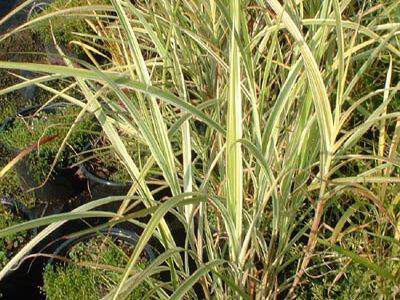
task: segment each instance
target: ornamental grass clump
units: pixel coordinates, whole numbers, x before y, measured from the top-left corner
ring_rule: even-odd
[[[167,270],[171,277],[153,292],[156,299],[270,299],[300,296],[321,298],[346,296],[397,297],[400,276],[399,255],[400,231],[398,155],[400,119],[399,104],[400,21],[397,1],[238,1],[146,0],[142,1],[112,0],[80,9],[82,17],[92,24],[95,34],[88,36],[91,53],[101,56],[101,62],[92,57],[91,63],[65,58],[66,67],[1,61],[0,67],[42,72],[42,78],[26,81],[81,107],[83,113],[96,117],[104,133],[133,181],[127,197],[114,197],[94,201],[70,213],[69,218],[79,213],[107,215],[95,209],[106,202],[120,201],[119,210],[108,214],[109,220],[104,226],[127,221],[144,229],[115,287],[103,299],[127,298],[141,282],[155,282],[158,274]],[[155,200],[145,180],[154,169],[159,169],[173,196],[160,203]],[[0,278],[36,244],[67,220],[66,214],[59,217],[17,254],[0,273]],[[146,244],[155,239],[164,247],[158,257],[142,271],[132,273]],[[184,226],[184,245],[176,245],[176,234],[163,216],[168,212],[173,212]],[[48,83],[55,77],[69,79],[82,98],[51,88]],[[138,158],[123,142],[127,138],[141,140],[150,155]],[[151,217],[147,223],[141,223],[130,210],[138,200],[147,207],[143,212]],[[11,227],[0,232],[1,237],[13,233],[22,227]],[[22,87],[18,85],[2,90],[2,94]],[[350,290],[346,287],[357,282],[361,287]],[[197,123],[203,124],[205,130],[200,133]],[[16,34],[26,27],[22,26],[10,34]]]

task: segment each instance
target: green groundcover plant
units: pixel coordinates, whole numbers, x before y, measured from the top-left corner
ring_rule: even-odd
[[[0,272],[0,278],[34,246],[68,219],[97,215],[109,218],[104,227],[127,221],[144,229],[114,287],[103,299],[124,299],[133,293],[142,282],[153,283],[156,287],[152,296],[157,299],[270,299],[299,297],[310,298],[395,297],[399,295],[400,273],[399,259],[400,231],[398,152],[400,137],[399,87],[400,25],[398,1],[360,0],[294,1],[262,0],[144,0],[140,1],[114,0],[92,3],[88,0],[84,7],[69,8],[34,19],[2,37],[0,41],[41,21],[65,14],[77,15],[91,25],[94,33],[82,34],[90,62],[66,58],[60,46],[59,52],[66,66],[1,61],[0,68],[41,72],[43,76],[2,90],[0,94],[6,94],[31,83],[80,107],[77,122],[86,114],[95,117],[133,182],[127,196],[102,199],[86,204],[67,214],[35,221],[48,224],[41,234],[30,241]],[[145,181],[154,170],[160,170],[164,181],[173,196],[159,203],[153,196]],[[141,271],[132,272],[145,245],[154,238],[164,247],[158,257]],[[184,226],[185,245],[176,245],[173,230],[164,217],[167,212],[173,212]],[[51,88],[50,81],[67,77],[81,98],[68,91]],[[150,155],[143,157],[126,147],[126,139],[136,139],[147,148]],[[138,201],[147,207],[140,213],[151,216],[145,225],[131,209]],[[2,237],[36,225],[32,222],[3,229],[0,233]],[[120,206],[117,212],[106,212],[95,209],[105,203],[118,201]],[[167,271],[171,279],[156,286],[157,275]],[[195,268],[189,268],[189,256],[194,263]],[[205,131],[198,130],[198,123],[203,124]]]
[[[99,299],[103,296],[118,283],[120,273],[128,260],[131,246],[122,241],[114,240],[110,237],[104,236],[98,236],[85,242],[81,242],[74,246],[69,252],[67,256],[68,260],[66,264],[56,264],[47,266],[44,273],[44,282],[43,291],[48,299]],[[142,282],[130,297],[130,299],[140,299],[152,288],[147,284]],[[144,257],[135,269],[140,270],[145,268],[148,263]],[[108,266],[108,270],[102,269],[104,265]]]
[[[28,235],[26,232],[20,232],[15,234],[10,235],[5,238],[0,240],[0,267],[2,268],[8,263],[10,259],[26,242]],[[0,228],[3,229],[8,227],[22,222],[21,218],[15,215],[8,210],[4,207],[0,207]]]
[[[53,162],[57,156],[57,167],[68,167],[76,162],[77,153],[83,150],[86,145],[88,136],[95,131],[90,131],[92,121],[87,118],[78,124],[73,133],[68,136],[67,145],[59,154],[60,145],[67,136],[70,127],[78,113],[76,108],[66,106],[61,103],[43,109],[39,109],[25,116],[17,116],[13,122],[5,123],[4,129],[0,133],[0,138],[2,147],[8,150],[8,157],[12,156],[17,151],[22,151],[36,144],[36,148],[27,155],[29,170],[37,184],[41,184],[52,171],[53,166]]]
[[[73,14],[68,14],[68,16],[62,15],[57,15],[52,19],[45,18],[41,21],[37,22],[32,28],[34,33],[38,35],[43,42],[47,45],[53,44],[53,36],[49,32],[51,31],[59,44],[75,52],[75,54],[80,54],[84,53],[83,48],[79,46],[80,41],[75,39],[79,34],[86,34],[91,32],[90,22],[89,24],[82,18]],[[50,3],[38,2],[34,13],[30,15],[30,19],[39,19],[43,16],[49,15],[72,8],[92,4],[100,4],[105,2],[101,0],[93,0],[88,3],[87,0],[56,0],[52,1],[47,1]]]
[[[115,152],[113,147],[108,140],[106,136],[102,135],[91,137],[90,150],[83,152],[80,156],[83,163],[87,170],[99,178],[109,180],[121,184],[132,182],[132,179],[118,156]],[[124,140],[124,144],[135,157],[140,160],[143,158],[148,157],[149,154],[146,148],[141,145],[138,141],[127,136]]]

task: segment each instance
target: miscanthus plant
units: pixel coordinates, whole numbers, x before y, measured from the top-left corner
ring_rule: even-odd
[[[337,295],[368,296],[385,295],[395,297],[400,283],[399,251],[400,229],[398,159],[398,147],[400,140],[399,84],[400,28],[398,0],[382,1],[329,0],[325,1],[231,0],[144,0],[140,1],[112,0],[100,5],[91,5],[52,12],[34,19],[3,36],[2,40],[29,27],[58,15],[69,15],[85,19],[93,32],[76,32],[71,42],[81,46],[91,62],[68,58],[59,50],[66,66],[0,62],[0,67],[41,72],[42,76],[2,90],[2,94],[33,84],[83,108],[75,123],[85,114],[93,114],[134,182],[129,193],[91,202],[67,214],[52,216],[8,228],[0,232],[1,236],[42,224],[50,224],[17,254],[1,272],[1,277],[43,238],[67,220],[96,216],[109,217],[108,227],[127,220],[144,229],[118,284],[105,299],[124,299],[143,281],[150,282],[161,272],[170,273],[170,281],[154,283],[153,298],[262,299],[302,296],[329,297]],[[131,273],[146,243],[155,238],[164,246],[159,256],[143,271]],[[157,171],[173,196],[162,202],[154,198],[146,181]],[[174,239],[174,229],[163,217],[172,210],[184,227],[185,243],[178,246]],[[135,139],[148,149],[149,155],[142,157],[126,150],[125,139]],[[49,86],[49,81],[60,78],[69,80],[71,90],[58,91]],[[120,201],[120,209],[114,212],[99,211],[95,208],[110,201]],[[147,209],[134,213],[130,208],[137,202],[145,203]],[[146,214],[152,216],[146,224],[140,223],[136,217]]]

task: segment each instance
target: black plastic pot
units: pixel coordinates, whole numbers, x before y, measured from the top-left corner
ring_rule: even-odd
[[[133,249],[136,245],[139,239],[139,235],[134,231],[129,230],[125,229],[115,228],[109,229],[103,229],[97,232],[91,233],[78,237],[65,240],[59,244],[51,254],[51,257],[48,261],[44,270],[50,267],[54,268],[56,266],[59,268],[67,267],[69,263],[67,259],[70,259],[69,254],[72,249],[78,244],[82,242],[87,242],[92,239],[96,237],[104,236],[113,240],[113,242],[122,242],[130,248]],[[155,259],[155,249],[151,246],[147,244],[142,252],[148,261],[151,261]]]
[[[61,166],[56,167],[54,174],[43,186],[40,186],[41,183],[36,181],[30,170],[30,161],[27,156],[14,166],[14,168],[21,183],[21,189],[25,191],[33,189],[35,197],[39,203],[49,204],[50,203],[58,203],[60,207],[53,207],[53,211],[49,213],[53,213],[62,211],[65,205],[72,204],[67,201],[81,194],[85,188],[85,181],[76,175],[78,168],[61,167]],[[53,113],[67,106],[67,103],[56,103],[43,108],[40,106],[36,106],[28,108],[22,110],[15,116],[7,118],[0,126],[0,131],[6,131],[12,128],[17,116],[27,117],[32,115],[40,109],[49,114]],[[11,149],[7,147],[11,156],[15,156],[20,150],[15,148]]]
[[[111,187],[119,189],[124,190],[130,187],[133,183],[134,182],[129,182],[123,183],[105,179],[100,177],[92,172],[84,165],[82,165],[81,167],[80,165],[80,170],[83,176],[84,176],[90,181],[95,184],[102,185],[107,187]]]
[[[127,192],[127,189],[131,186],[133,182],[129,181],[125,182],[118,182],[106,179],[99,176],[93,171],[92,171],[88,161],[81,164],[80,169],[81,174],[88,179],[89,182],[95,185],[103,186],[108,188],[112,188],[114,190],[121,190],[121,192]],[[88,152],[94,148],[95,148],[94,144],[96,144],[99,140],[99,138],[92,137],[94,138],[88,142],[84,148],[84,153],[90,153]],[[87,158],[86,154],[82,157]]]
[[[0,202],[3,206],[8,208],[12,213],[22,216],[23,218],[27,220],[31,220],[35,218],[35,217],[31,210],[22,203],[21,202],[16,200],[12,197],[4,197],[4,196],[0,198]]]
[[[119,196],[125,195],[128,193],[133,183],[134,182],[116,182],[99,176],[91,167],[89,162],[85,161],[80,165],[79,170],[81,175],[87,180],[90,193],[91,197],[95,200],[110,196],[121,195]],[[88,153],[93,147],[93,141],[90,141],[85,147],[85,153]],[[107,207],[107,210],[115,211],[119,207],[115,206],[119,204],[113,202],[112,207]]]
[[[81,164],[79,169],[81,175],[85,177],[88,181],[93,199],[98,199],[106,197],[112,195],[126,195],[134,182],[133,181],[119,182],[107,179],[97,175],[95,171],[90,167],[89,163],[86,161]],[[154,194],[154,198],[157,200],[161,200],[164,198],[173,196],[170,189],[166,188],[159,191]],[[147,184],[148,188],[152,191],[160,188],[160,186],[155,184]],[[85,152],[89,152],[94,146],[90,141],[85,147]]]
[[[134,231],[125,229],[117,228],[112,228],[110,229],[104,229],[88,234],[75,238],[68,239],[61,243],[55,250],[52,254],[53,257],[49,260],[49,265],[54,265],[59,258],[67,257],[68,253],[72,250],[73,247],[79,243],[89,241],[89,240],[98,236],[105,236],[113,238],[117,240],[122,241],[131,246],[134,247],[137,243],[139,239],[139,235]],[[144,253],[149,260],[154,260],[155,256],[153,247],[147,244],[144,249]]]
[[[15,215],[21,216],[23,219],[28,220],[32,220],[36,218],[34,211],[33,211],[21,202],[17,200],[13,197],[7,197],[3,196],[0,198],[0,202],[2,206],[7,208]],[[29,231],[31,237],[36,236],[38,231],[37,228],[33,228],[33,229]]]
[[[111,181],[101,177],[96,174],[92,169],[87,161],[84,161],[79,167],[79,173],[87,182],[87,187],[92,201],[110,196],[122,196],[127,194],[130,189],[132,182],[128,182],[124,183]],[[93,149],[96,138],[92,136],[89,142],[85,145],[82,157],[83,161],[87,158],[87,154]],[[120,204],[114,202],[103,206],[99,209],[110,211],[117,211]]]
[[[104,229],[97,232],[88,234],[75,238],[65,238],[69,234],[89,228],[82,222],[68,222],[61,228],[48,237],[30,252],[37,254],[25,257],[17,268],[6,275],[4,279],[0,281],[0,289],[1,299],[47,299],[41,289],[44,283],[43,278],[44,269],[49,266],[66,266],[69,253],[75,245],[100,235],[108,236],[114,239],[114,241],[122,241],[126,244],[134,247],[138,241],[139,237],[135,231],[124,229],[115,228],[109,229]],[[148,260],[153,260],[155,257],[155,250],[151,245],[146,245],[143,252]]]

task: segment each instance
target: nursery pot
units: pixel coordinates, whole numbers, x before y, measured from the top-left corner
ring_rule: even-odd
[[[107,236],[113,240],[122,242],[132,250],[135,246],[140,238],[135,231],[116,228],[99,230],[99,231],[72,238],[65,238],[68,234],[89,228],[84,223],[69,222],[64,225],[64,229],[56,231],[52,236],[47,238],[32,250],[31,254],[24,258],[20,265],[16,266],[15,270],[7,274],[4,279],[0,281],[0,292],[4,299],[46,299],[42,289],[44,282],[44,272],[49,267],[54,268],[55,266],[64,267],[68,267],[68,256],[73,247],[79,243],[88,241],[93,238],[101,236]],[[146,245],[142,253],[149,262],[155,258],[155,250],[151,245]]]
[[[133,247],[135,246],[139,239],[139,235],[135,231],[131,230],[124,229],[118,228],[113,228],[109,229],[102,229],[96,232],[90,233],[79,237],[71,238],[67,239],[60,244],[55,250],[52,254],[53,257],[51,257],[48,263],[50,265],[54,265],[59,261],[63,262],[64,261],[59,259],[66,257],[73,247],[79,243],[88,241],[93,238],[100,236],[106,236],[125,243]],[[144,253],[149,260],[153,260],[155,257],[154,248],[148,244],[144,248]]]
[[[66,240],[59,245],[52,254],[45,270],[45,272],[59,272],[64,270],[64,269],[74,265],[73,256],[76,260],[76,249],[78,249],[78,257],[83,254],[83,262],[88,260],[97,262],[100,257],[112,257],[114,262],[118,260],[115,255],[116,253],[111,252],[103,256],[102,255],[112,248],[108,248],[112,245],[115,245],[129,257],[131,252],[135,247],[139,239],[138,234],[134,231],[117,228],[113,228],[109,229],[105,229]],[[148,243],[144,248],[141,255],[147,263],[155,259],[155,251]],[[51,282],[49,286],[44,285],[44,288],[48,287],[53,288],[57,285],[57,278],[55,282]],[[121,265],[117,265],[120,267],[125,267],[125,262],[120,261]],[[106,240],[111,241],[111,244],[107,243]],[[106,248],[101,248],[101,246],[106,246]],[[108,264],[108,260],[103,262]],[[82,259],[78,258],[78,262]],[[89,244],[94,241],[94,244]],[[70,255],[71,251],[74,254]],[[101,238],[98,240],[95,238]]]
[[[85,182],[76,175],[77,171],[77,168],[71,168],[67,166],[63,166],[57,165],[51,177],[43,184],[37,180],[32,172],[30,156],[26,156],[14,166],[14,168],[20,181],[21,189],[25,191],[33,190],[34,195],[38,202],[47,205],[50,203],[59,203],[61,207],[56,207],[56,210],[49,213],[60,212],[65,204],[70,204],[69,200],[81,194],[85,188]],[[40,109],[47,114],[51,114],[66,107],[67,103],[56,103],[43,108],[40,106],[36,106],[25,109],[19,112],[16,116],[10,117],[3,122],[0,126],[0,131],[5,132],[12,129],[16,119],[18,116],[27,117],[32,116]],[[7,147],[12,157],[21,152],[21,149]]]
[[[88,154],[92,150],[96,147],[96,144],[102,139],[93,137],[85,146],[84,156],[83,154],[84,162],[80,166],[80,172],[88,181],[94,188],[94,198],[96,199],[100,197],[109,196],[110,194],[119,195],[124,195],[128,192],[131,185],[132,185],[132,181],[120,182],[114,181],[109,179],[104,176],[99,175],[96,171],[96,167],[92,164]]]
[[[83,177],[87,179],[90,187],[90,191],[93,199],[98,199],[113,195],[126,195],[134,182],[130,180],[124,181],[125,182],[111,180],[102,174],[101,176],[99,173],[104,173],[98,171],[90,162],[86,154],[83,158],[83,162],[80,166],[79,170]],[[161,200],[164,198],[171,197],[172,194],[169,188],[160,189],[160,186],[156,184],[147,184],[148,188],[152,191],[156,191],[154,194],[154,198],[157,200]],[[85,153],[89,152],[89,151],[95,147],[92,142],[88,142],[85,148]],[[107,166],[105,166],[100,169],[107,169]],[[119,172],[121,170],[114,170],[115,172]]]

